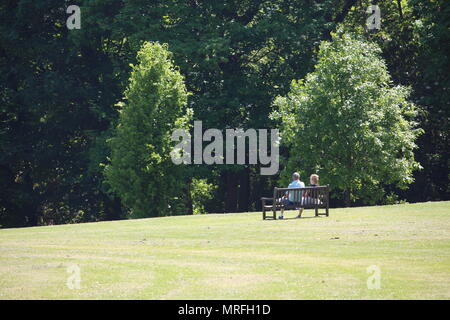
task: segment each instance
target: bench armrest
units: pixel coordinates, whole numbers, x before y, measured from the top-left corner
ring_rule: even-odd
[[[267,205],[274,205],[274,203],[275,203],[273,198],[263,197],[261,197],[262,206],[263,208]],[[269,203],[266,203],[267,202]]]

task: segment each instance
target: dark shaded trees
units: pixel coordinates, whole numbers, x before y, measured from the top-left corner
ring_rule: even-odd
[[[0,42],[1,94],[0,117],[1,121],[0,138],[0,224],[4,226],[21,226],[45,223],[61,223],[98,220],[105,216],[120,216],[119,206],[108,203],[117,201],[105,195],[101,190],[102,174],[98,163],[91,163],[92,159],[99,160],[94,155],[102,152],[93,149],[102,132],[108,129],[116,111],[113,106],[120,94],[110,61],[104,53],[99,38],[92,36],[81,45],[76,45],[72,38],[78,30],[68,31],[65,25],[66,13],[64,3],[57,5],[52,1],[29,2],[25,1],[4,1],[0,6]],[[110,210],[116,211],[111,215]]]
[[[425,111],[419,119],[425,131],[415,155],[425,169],[415,174],[416,181],[408,191],[391,190],[412,201],[449,198],[448,85],[449,6],[447,1],[376,1],[382,10],[382,30],[368,34],[364,28],[367,15],[365,11],[371,1],[338,0],[316,1],[285,0],[249,1],[152,1],[79,1],[82,17],[81,30],[68,30],[65,25],[69,1],[21,1],[4,0],[0,5],[0,226],[15,226],[125,218],[119,199],[107,191],[102,170],[110,151],[106,142],[117,123],[118,115],[115,105],[122,97],[127,84],[130,63],[136,63],[136,53],[144,41],[167,42],[192,94],[188,103],[205,128],[265,128],[277,125],[268,118],[273,97],[287,94],[291,80],[302,78],[315,66],[318,46],[321,40],[328,39],[338,23],[366,36],[380,46],[394,82],[412,87],[411,99]],[[227,208],[241,210],[254,209],[260,195],[269,193],[278,177],[260,177],[254,167],[192,165],[188,179],[205,179],[217,185],[213,200],[205,203],[206,211],[223,212]],[[289,153],[284,148],[282,158],[289,159]]]

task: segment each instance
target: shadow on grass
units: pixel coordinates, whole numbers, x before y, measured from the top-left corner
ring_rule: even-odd
[[[290,218],[285,217],[282,219],[276,219],[279,220],[300,220],[314,218],[320,218],[320,216],[307,216],[305,217],[298,218],[296,217],[288,217]]]
[[[305,217],[300,217],[302,218],[294,217],[285,217],[282,219],[277,218],[275,219],[268,217],[264,220],[272,221],[276,221],[289,220],[301,220],[313,218],[322,218],[319,216],[307,216]]]

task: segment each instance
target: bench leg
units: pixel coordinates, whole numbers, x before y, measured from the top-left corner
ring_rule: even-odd
[[[263,215],[263,220],[267,219],[266,218],[266,212],[264,208],[263,207],[262,217]]]
[[[315,215],[316,217],[319,216],[318,209],[317,205],[316,207],[315,205]]]

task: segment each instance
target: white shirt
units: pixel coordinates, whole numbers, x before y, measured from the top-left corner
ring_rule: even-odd
[[[304,188],[305,186],[305,185],[302,181],[298,180],[293,180],[288,186],[288,188]],[[294,199],[294,195],[299,193],[295,192],[289,192],[289,201],[293,202],[297,201],[301,200],[299,199]],[[297,194],[297,196],[296,198],[299,196]]]

